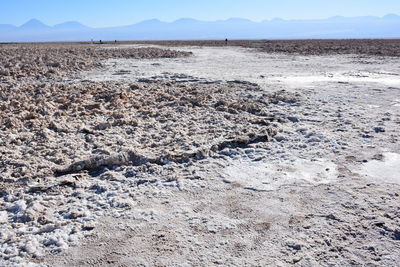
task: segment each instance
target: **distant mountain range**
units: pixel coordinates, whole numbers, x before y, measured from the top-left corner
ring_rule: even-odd
[[[278,18],[257,22],[241,18],[233,18],[225,20],[211,21],[204,21],[188,18],[184,18],[171,22],[165,22],[155,19],[143,21],[136,24],[118,27],[98,28],[92,28],[75,21],[67,22],[53,26],[48,26],[35,18],[18,27],[10,24],[0,24],[0,42],[62,41],[118,40],[140,40],[217,39],[274,39],[345,38],[400,38],[400,16],[393,14],[389,14],[383,17],[366,16],[362,17],[344,17],[338,16],[326,19],[312,20],[286,20]]]

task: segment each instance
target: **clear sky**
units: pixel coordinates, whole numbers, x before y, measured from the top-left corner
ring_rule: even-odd
[[[30,19],[36,18],[49,25],[70,21],[78,21],[86,25],[95,27],[129,25],[143,20],[156,18],[165,21],[171,21],[181,18],[193,18],[203,20],[211,20],[226,19],[232,17],[238,17],[250,19],[256,21],[278,17],[286,19],[303,19],[326,18],[337,15],[344,16],[362,16],[367,15],[382,16],[389,13],[400,14],[400,0],[0,0],[0,24],[13,24],[18,26]]]

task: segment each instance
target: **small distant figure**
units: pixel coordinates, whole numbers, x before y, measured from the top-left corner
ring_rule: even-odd
[[[225,39],[225,43],[227,46],[228,42],[228,39]]]
[[[99,40],[99,43],[102,44],[103,43],[102,40]]]
[[[117,43],[117,40],[115,40],[115,43]]]

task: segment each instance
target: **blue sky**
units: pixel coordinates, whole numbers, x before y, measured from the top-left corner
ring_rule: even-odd
[[[345,16],[360,16],[367,15],[382,16],[388,13],[400,14],[400,0],[196,0],[73,0],[0,0],[0,24],[13,24],[18,26],[32,18],[36,18],[49,25],[75,20],[92,27],[115,26],[132,24],[143,20],[155,18],[166,21],[171,21],[181,18],[192,18],[206,20],[226,19],[232,17],[239,17],[246,18],[256,21],[278,17],[288,19],[304,19],[325,18],[338,15]]]

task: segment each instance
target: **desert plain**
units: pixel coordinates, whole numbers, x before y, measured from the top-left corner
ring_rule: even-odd
[[[0,44],[0,266],[351,266],[399,266],[400,255],[400,40],[338,40],[230,41],[170,41],[146,42]]]

